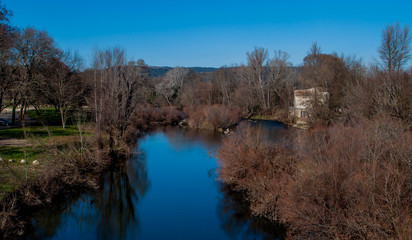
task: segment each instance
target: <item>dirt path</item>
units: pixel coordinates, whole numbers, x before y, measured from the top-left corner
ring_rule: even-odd
[[[28,145],[28,141],[23,139],[19,139],[11,138],[0,137],[0,147],[3,146],[10,146],[23,147]]]

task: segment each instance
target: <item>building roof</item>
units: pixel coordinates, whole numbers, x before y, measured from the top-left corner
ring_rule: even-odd
[[[327,92],[324,88],[316,87],[318,88],[303,89],[299,90],[295,90],[294,92],[295,96],[308,96],[312,95],[316,90],[319,93],[327,93]]]

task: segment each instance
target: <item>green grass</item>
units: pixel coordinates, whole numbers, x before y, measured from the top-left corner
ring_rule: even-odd
[[[44,162],[45,157],[47,157],[46,153],[46,149],[41,147],[34,147],[30,146],[26,148],[26,154],[27,166],[20,163],[21,159],[24,159],[24,147],[6,146],[0,146],[0,152],[1,156],[6,162],[9,167],[6,167],[5,163],[0,162],[0,199],[8,192],[14,191],[21,183],[21,181],[24,181],[26,174],[26,166],[27,168],[27,173],[29,178],[32,178],[37,172],[29,168],[33,168],[32,161],[39,159],[39,161]],[[12,159],[16,162],[8,162],[9,159]],[[11,173],[9,168],[11,168],[14,174]],[[17,175],[18,179],[14,176]]]
[[[0,146],[0,155],[14,172],[21,180],[25,179],[26,167],[24,164],[20,164],[21,159],[26,159],[27,163],[27,169],[29,177],[30,178],[37,174],[36,167],[31,163],[35,160],[38,160],[41,165],[55,164],[50,161],[54,155],[51,155],[49,150],[53,147],[56,147],[61,150],[67,146],[68,142],[73,141],[73,137],[70,138],[66,136],[75,136],[79,133],[75,126],[69,126],[64,130],[59,126],[48,127],[51,132],[50,138],[45,127],[34,126],[36,127],[28,127],[27,133],[29,145],[27,147],[21,146]],[[15,178],[8,168],[2,163],[0,163],[0,200],[5,193],[13,191],[22,183]],[[0,130],[0,135],[9,138],[23,138],[23,128],[15,128],[13,129],[6,129]],[[12,159],[16,162],[8,162],[9,159]],[[92,133],[88,133],[84,135],[89,135]],[[24,153],[26,150],[26,157]]]
[[[39,110],[39,114],[36,110],[29,110],[27,111],[27,115],[31,118],[35,119],[49,126],[61,126],[61,120],[60,113],[53,107],[43,107],[43,108]],[[75,111],[71,110],[67,113],[69,117],[66,122],[66,126],[68,125],[72,125],[76,122],[74,117],[71,117]],[[88,122],[93,121],[91,113],[84,110],[80,110],[81,114],[84,115],[86,122]]]
[[[15,184],[0,184],[0,192],[12,192],[14,189]]]
[[[12,159],[16,161],[16,163],[19,163],[21,159],[25,159],[24,154],[24,147],[10,146],[0,146],[0,153],[1,157],[7,161],[10,159]],[[40,158],[44,158],[44,155],[47,150],[45,146],[40,146],[32,147],[34,146],[30,146],[26,147],[26,157],[30,162],[30,160],[34,160]]]
[[[26,128],[26,134],[29,145],[26,148],[26,153],[27,159],[31,160],[38,159],[42,159],[47,158],[46,154],[51,142],[51,143],[60,145],[58,147],[65,147],[65,142],[70,141],[64,137],[75,136],[79,136],[79,131],[76,126],[70,125],[72,126],[67,126],[64,130],[58,126],[52,126],[47,128],[50,132],[50,137],[46,128],[42,126],[32,126]],[[12,159],[19,161],[24,158],[24,146],[0,146],[0,156],[7,160]],[[14,128],[10,129],[4,129],[0,130],[0,137],[7,138],[24,139],[24,132],[23,128]],[[82,135],[89,136],[93,133],[87,132]],[[57,144],[56,142],[57,138],[59,140]],[[49,142],[49,145],[44,143]]]
[[[252,116],[251,119],[256,120],[273,120],[274,118],[275,117],[271,115],[267,116],[257,115],[256,116]]]
[[[40,117],[36,110],[29,110],[27,111],[27,115],[31,118],[39,120],[47,125],[49,125],[56,126],[61,125],[61,121],[60,114],[52,107],[49,107],[39,110],[40,114]]]
[[[26,176],[26,169],[27,171],[27,175],[28,179],[33,179],[37,173],[36,168],[29,163],[25,166],[24,164],[20,164],[19,160],[13,163],[9,163],[7,162],[9,167],[5,167],[4,163],[0,163],[0,200],[9,192],[13,192],[17,188],[23,183],[25,182]],[[11,168],[14,174],[11,173],[10,168]]]
[[[50,135],[53,137],[54,136],[71,136],[76,135],[78,134],[78,130],[76,126],[70,125],[64,129],[63,130],[61,126],[50,126],[46,128],[47,127],[41,126],[34,126],[26,127],[26,134],[27,138],[48,138],[49,136],[47,129],[50,131]],[[4,129],[0,130],[0,137],[12,138],[23,139],[24,137],[24,129],[22,128],[11,128],[9,129]]]
[[[38,160],[41,165],[55,164],[52,160],[53,155],[51,155],[49,149],[52,148],[62,149],[66,148],[69,143],[77,140],[75,136],[79,136],[78,128],[69,121],[64,130],[61,126],[60,117],[54,108],[46,108],[41,111],[41,116],[39,117],[35,110],[28,111],[28,115],[32,118],[40,120],[49,127],[41,126],[28,126],[24,129],[20,127],[16,128],[0,129],[0,138],[7,139],[24,139],[24,131],[26,131],[26,138],[28,142],[28,146],[0,146],[0,155],[17,176],[19,180],[11,173],[9,168],[2,162],[0,162],[0,200],[7,192],[11,192],[21,185],[21,180],[24,180],[26,176],[26,169],[29,179],[37,174],[37,167],[31,164],[34,160]],[[27,159],[27,169],[25,164],[20,164],[21,159]],[[91,115],[84,111],[84,113],[90,123]],[[91,136],[92,132],[86,132],[83,136]],[[16,161],[12,163],[8,162],[9,158]],[[23,152],[26,151],[26,158]]]
[[[15,161],[19,161],[19,160],[24,158],[24,152],[23,147],[5,146],[1,146],[0,149],[1,154],[2,158],[8,161],[8,159],[14,159]]]

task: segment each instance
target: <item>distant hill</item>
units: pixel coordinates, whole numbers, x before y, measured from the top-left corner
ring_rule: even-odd
[[[150,66],[149,69],[149,75],[152,77],[157,77],[165,75],[165,73],[171,69],[173,68],[169,67],[160,67]]]
[[[217,70],[219,68],[205,67],[194,67],[190,68],[192,69],[197,73],[204,73],[213,72]]]
[[[149,75],[152,77],[158,77],[162,76],[168,71],[173,68],[171,67],[165,67],[149,66]],[[194,72],[199,73],[209,73],[213,72],[219,68],[205,67],[191,67],[188,69],[192,69]]]

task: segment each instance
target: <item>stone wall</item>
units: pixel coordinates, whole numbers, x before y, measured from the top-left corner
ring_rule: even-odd
[[[309,88],[311,89],[299,90],[294,90],[294,99],[293,116],[295,124],[299,125],[303,125],[308,124],[313,110],[313,106],[312,105],[314,101],[318,101],[320,103],[324,105],[328,104],[329,97],[329,93],[319,88]]]

